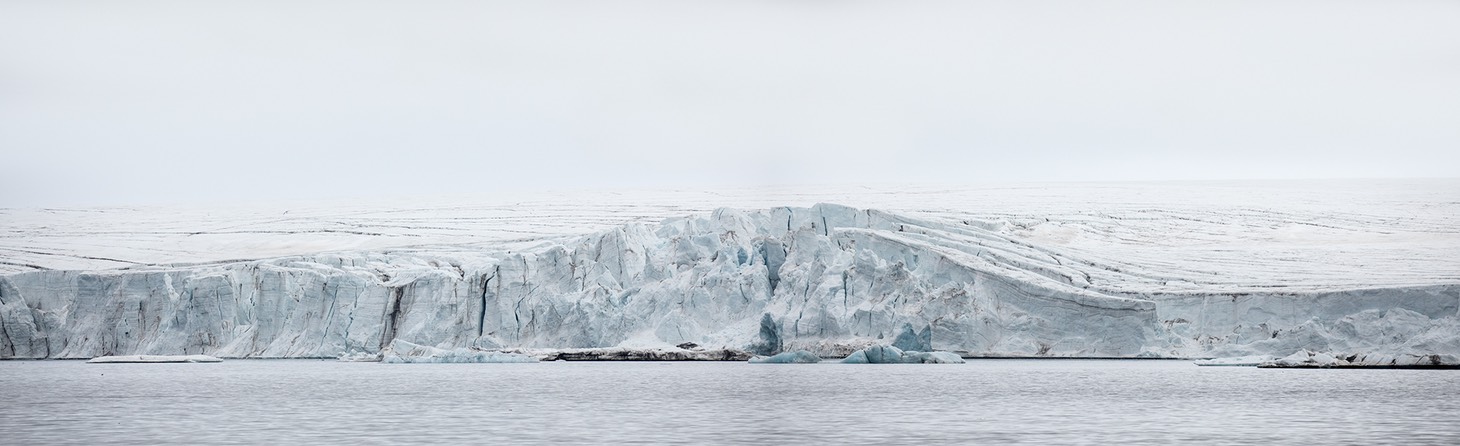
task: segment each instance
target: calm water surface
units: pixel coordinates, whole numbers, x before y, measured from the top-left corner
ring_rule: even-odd
[[[976,360],[964,365],[778,365],[729,363],[379,364],[305,360],[233,360],[217,364],[87,364],[77,361],[0,361],[0,443],[253,444],[382,444],[413,443],[532,444],[563,443],[806,443],[931,444],[998,443],[1168,444],[1174,442],[1249,443],[1355,443],[1460,444],[1460,371],[1388,370],[1268,370],[1240,367],[1197,367],[1186,361]]]

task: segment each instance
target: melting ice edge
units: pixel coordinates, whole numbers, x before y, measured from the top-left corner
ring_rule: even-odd
[[[1139,289],[1140,274],[1005,236],[976,222],[953,223],[825,204],[808,208],[720,209],[708,215],[669,219],[656,224],[634,223],[583,236],[549,240],[529,249],[508,251],[460,247],[330,253],[239,262],[94,271],[31,271],[0,276],[0,358],[88,358],[107,355],[209,355],[223,357],[333,357],[352,352],[377,353],[398,341],[438,348],[501,349],[670,348],[683,343],[766,354],[801,349],[825,356],[841,356],[916,331],[935,349],[967,356],[1064,357],[1189,357],[1286,356],[1299,351],[1319,351],[1392,363],[1418,360],[1460,363],[1460,283],[1357,289]]]

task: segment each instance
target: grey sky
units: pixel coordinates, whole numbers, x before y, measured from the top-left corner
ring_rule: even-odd
[[[123,204],[395,195],[628,186],[689,187],[732,184],[1460,176],[1460,2],[1209,2],[839,2],[835,1],[489,2],[2,1],[0,9],[0,206]]]

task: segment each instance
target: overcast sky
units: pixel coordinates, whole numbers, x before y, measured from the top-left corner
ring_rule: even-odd
[[[0,1],[0,206],[107,205],[427,194],[486,194],[524,190],[608,187],[693,187],[765,184],[1460,176],[1460,1],[1287,2],[1139,1],[1001,2],[683,1],[646,2],[46,1]]]

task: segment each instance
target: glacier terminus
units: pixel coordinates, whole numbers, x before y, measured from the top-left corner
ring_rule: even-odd
[[[647,206],[637,218],[603,218],[555,233],[488,242],[451,240],[439,233],[414,246],[335,249],[251,259],[208,259],[70,268],[38,265],[14,246],[0,246],[8,267],[0,280],[0,358],[85,358],[120,355],[206,355],[225,358],[301,358],[377,355],[399,348],[471,352],[535,352],[595,349],[725,350],[765,355],[803,351],[823,357],[845,357],[873,346],[900,343],[903,350],[950,352],[963,357],[1193,358],[1258,356],[1274,359],[1311,351],[1379,365],[1460,364],[1460,270],[1453,252],[1460,227],[1445,209],[1385,226],[1358,224],[1386,217],[1328,213],[1341,204],[1292,200],[1322,187],[1272,186],[1297,205],[1253,206],[1229,185],[1188,185],[1140,204],[1127,198],[1149,186],[1125,185],[1104,200],[1052,199],[1030,190],[930,190],[914,210],[878,193],[781,196],[743,193],[728,200],[746,207]],[[1322,238],[1369,240],[1369,252],[1332,254]],[[1455,198],[1455,182],[1390,185]],[[10,210],[15,233],[42,215]],[[762,200],[809,200],[827,201],[805,206],[759,206]],[[1376,202],[1357,209],[1400,209],[1427,204]],[[983,215],[939,209],[932,204],[991,209]],[[1287,235],[1271,250],[1252,248],[1274,234]],[[1328,192],[1363,197],[1366,185]],[[452,220],[435,210],[424,219]],[[540,222],[572,220],[547,214]],[[1408,257],[1387,265],[1384,255]],[[1208,201],[1182,204],[1179,196]],[[1229,235],[1255,233],[1255,241]]]

